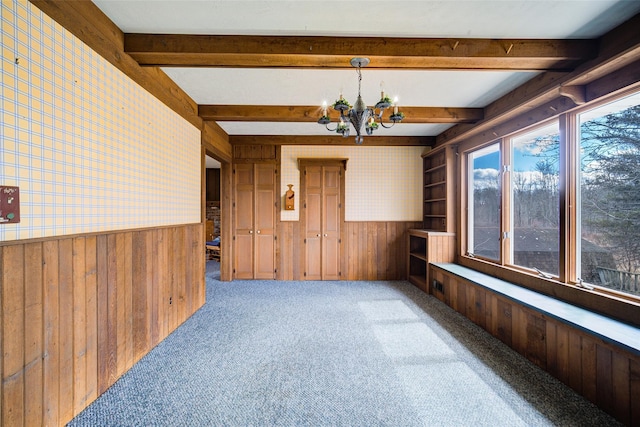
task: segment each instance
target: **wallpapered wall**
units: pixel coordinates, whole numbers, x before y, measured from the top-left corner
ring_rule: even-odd
[[[308,146],[283,146],[281,152],[281,197],[288,190],[287,184],[293,184],[295,193],[300,195],[300,178],[297,162],[297,158],[348,158],[345,185],[345,221],[422,221],[422,161],[421,154],[429,149],[424,147],[386,147],[376,146],[366,147],[366,136],[364,146],[340,146],[330,147]],[[296,197],[294,211],[281,211],[281,221],[294,221],[299,220],[300,198]]]
[[[0,78],[1,101],[0,185],[20,186],[21,220],[20,224],[0,224],[0,241],[63,235],[79,233],[200,222],[200,131],[172,111],[27,1],[3,0],[0,13],[2,59]]]

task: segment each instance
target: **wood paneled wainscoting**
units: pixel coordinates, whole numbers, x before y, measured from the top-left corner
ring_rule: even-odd
[[[409,229],[422,227],[422,222],[358,222],[346,221],[341,228],[341,280],[406,280],[407,262],[406,234]],[[304,237],[298,221],[283,221],[278,224],[277,255],[278,263],[277,280],[305,280],[303,272],[303,251],[299,248],[303,244]]]
[[[0,343],[2,350],[0,401],[0,424],[4,426],[64,425],[108,388],[135,363],[205,303],[203,224],[191,224],[171,227],[94,234],[2,243],[0,247],[0,310],[1,318]]]
[[[437,265],[431,264],[430,269],[431,278],[441,286],[437,290],[431,287],[432,294],[524,356],[533,363],[545,370],[626,425],[640,426],[640,356],[637,349],[629,350],[625,345],[637,345],[639,331],[631,326],[542,295],[530,297],[533,292],[493,278],[485,279],[488,286],[497,281],[502,294],[452,273],[446,264]],[[529,306],[519,302],[524,296]]]

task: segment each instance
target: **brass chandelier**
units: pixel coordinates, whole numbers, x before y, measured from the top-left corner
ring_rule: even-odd
[[[358,76],[358,94],[357,99],[353,107],[349,103],[341,94],[332,106],[340,115],[339,121],[333,129],[329,128],[331,120],[327,113],[327,105],[323,103],[323,115],[317,122],[326,127],[328,131],[340,133],[344,138],[350,136],[351,126],[355,129],[356,134],[355,143],[361,145],[364,141],[364,131],[367,135],[371,135],[380,125],[385,128],[390,128],[404,119],[404,114],[398,111],[397,103],[391,101],[389,97],[385,95],[384,91],[381,92],[381,99],[376,103],[374,107],[367,107],[361,96],[361,85],[362,77],[361,68],[367,66],[370,62],[369,58],[357,57],[350,60],[351,65],[356,68]],[[383,121],[383,116],[385,109],[393,106],[393,112],[389,117],[390,125],[386,125]]]

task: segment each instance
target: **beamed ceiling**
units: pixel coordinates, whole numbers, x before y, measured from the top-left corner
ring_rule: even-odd
[[[131,61],[147,69],[147,74],[137,78],[151,85],[148,75],[169,86],[159,97],[175,109],[194,112],[218,132],[228,133],[231,144],[250,143],[281,144],[353,144],[353,138],[343,139],[316,123],[322,102],[333,103],[340,92],[353,104],[357,93],[357,73],[350,63],[351,57],[368,57],[372,61],[362,72],[362,95],[368,106],[378,101],[381,87],[392,97],[397,96],[406,120],[390,129],[380,129],[364,143],[372,145],[430,145],[462,138],[472,129],[489,130],[500,121],[561,98],[568,100],[551,107],[567,109],[590,99],[588,86],[606,73],[640,59],[640,1],[601,0],[425,1],[204,1],[94,0],[94,5],[34,0],[31,1],[69,28],[77,18],[96,15],[94,9],[105,16],[92,16],[93,25],[79,26],[80,37],[95,42],[110,38],[115,45],[104,47],[103,56],[121,67]],[[186,93],[186,101],[175,94],[175,87]],[[124,59],[112,47],[125,51]]]

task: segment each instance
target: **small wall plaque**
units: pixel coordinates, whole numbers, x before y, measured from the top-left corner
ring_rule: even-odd
[[[293,185],[292,184],[288,184],[288,189],[285,194],[285,210],[294,210],[295,208],[295,194],[292,189]]]
[[[0,224],[11,223],[19,223],[20,221],[19,187],[7,186],[0,186]]]

